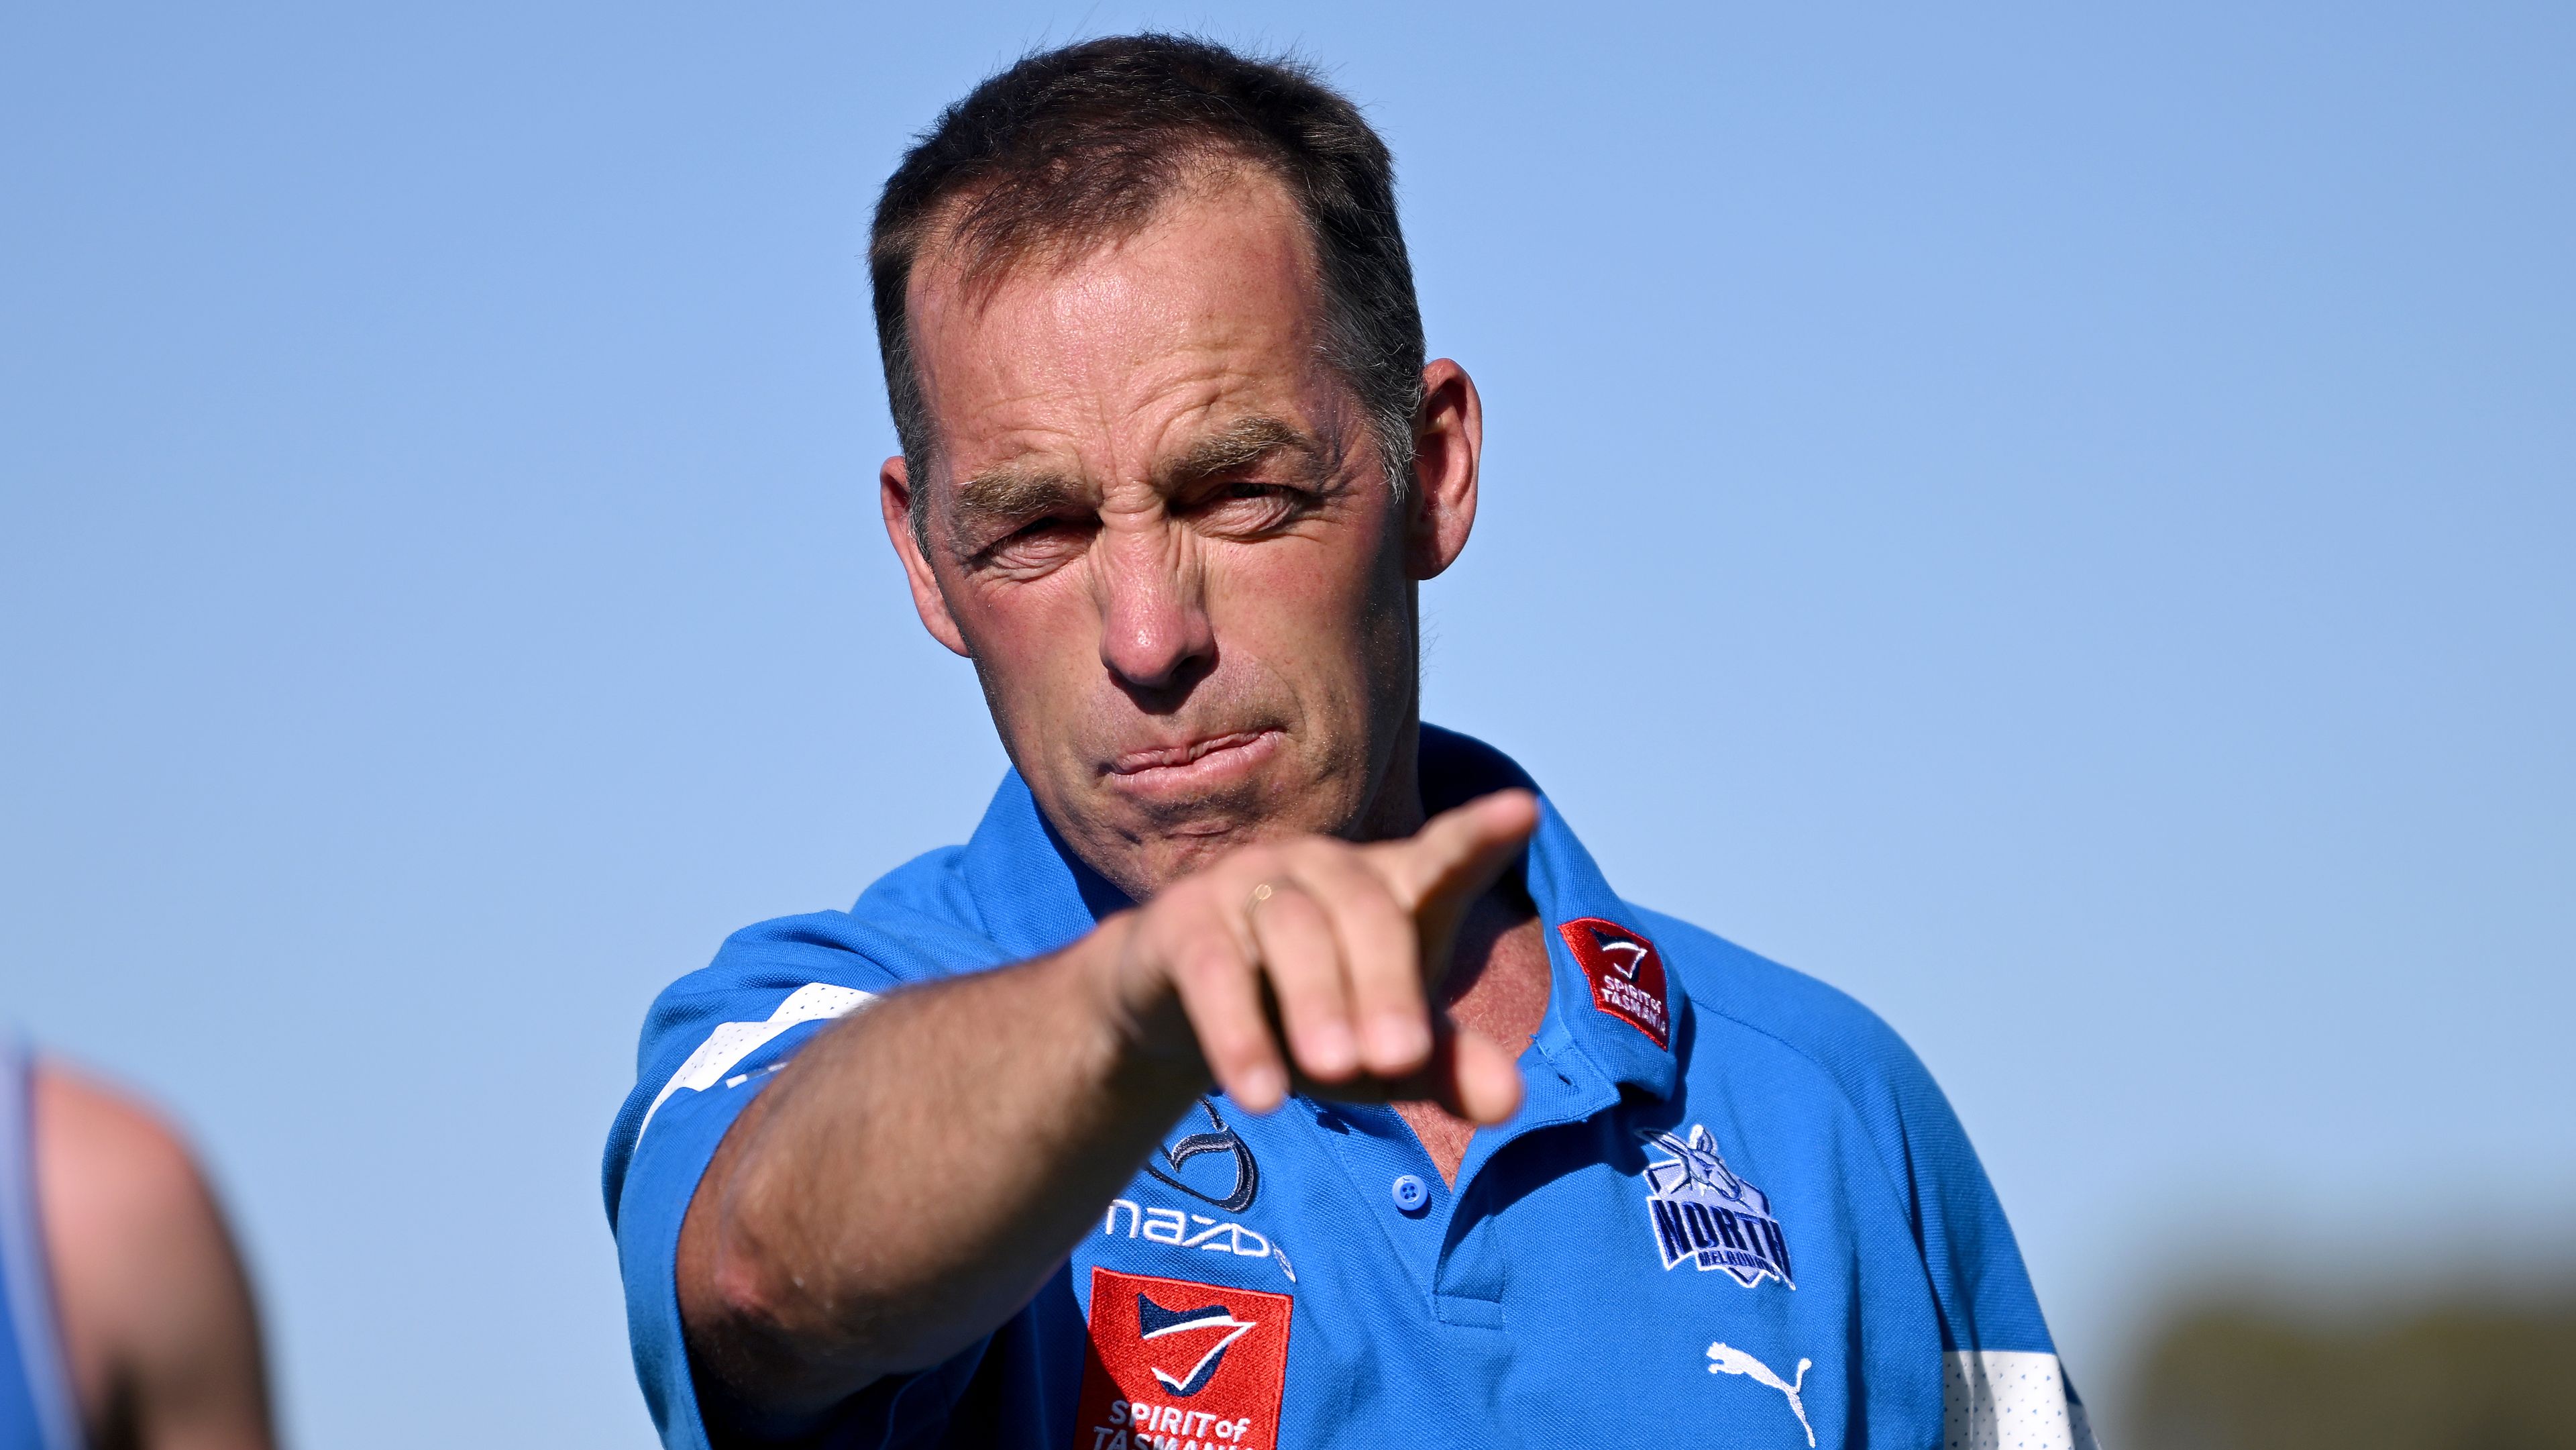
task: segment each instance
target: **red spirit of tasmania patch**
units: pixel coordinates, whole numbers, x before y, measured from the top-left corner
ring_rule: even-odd
[[[1667,990],[1665,967],[1651,941],[1611,922],[1596,918],[1580,918],[1563,923],[1559,931],[1588,979],[1596,1008],[1637,1028],[1661,1048],[1669,1049]]]
[[[1274,1450],[1282,1405],[1292,1296],[1093,1268],[1088,1358],[1072,1450]]]

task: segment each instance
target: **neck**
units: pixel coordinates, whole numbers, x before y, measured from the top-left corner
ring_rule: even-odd
[[[1396,731],[1375,794],[1349,833],[1350,839],[1361,842],[1401,839],[1417,833],[1427,821],[1420,769],[1420,731],[1418,709],[1412,709]]]

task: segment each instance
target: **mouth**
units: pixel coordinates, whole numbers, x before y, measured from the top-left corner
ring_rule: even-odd
[[[1174,746],[1132,751],[1118,756],[1108,768],[1111,778],[1123,788],[1153,791],[1206,789],[1219,785],[1252,768],[1273,753],[1281,736],[1277,729],[1263,729],[1212,736]]]

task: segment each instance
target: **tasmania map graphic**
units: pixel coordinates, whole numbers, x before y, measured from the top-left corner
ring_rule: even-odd
[[[1091,1272],[1090,1346],[1073,1445],[1078,1450],[1267,1450],[1274,1446],[1283,1394],[1292,1298],[1288,1295],[1095,1269]]]

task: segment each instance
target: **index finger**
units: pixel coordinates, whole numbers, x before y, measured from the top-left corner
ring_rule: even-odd
[[[1448,943],[1468,905],[1489,888],[1528,841],[1538,822],[1537,798],[1527,790],[1508,788],[1436,815],[1412,838],[1371,848],[1397,899],[1411,910],[1421,929],[1425,964],[1435,970],[1444,965]]]

